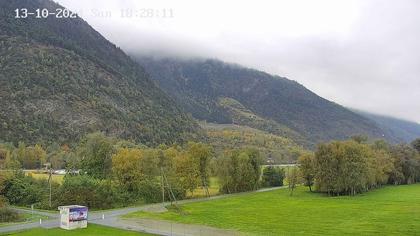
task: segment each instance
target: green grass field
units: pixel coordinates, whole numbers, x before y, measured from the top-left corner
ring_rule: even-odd
[[[27,174],[29,175],[36,179],[44,179],[48,180],[49,176],[48,174],[44,173],[39,173],[31,172]],[[52,181],[53,181],[60,184],[63,182],[64,175],[52,175]]]
[[[189,204],[182,206],[186,214],[182,215],[171,211],[163,213],[153,213],[137,212],[125,216],[131,218],[147,218],[168,220],[191,224],[201,224],[221,228],[232,229],[257,235],[398,235],[420,235],[420,184],[404,186],[389,186],[356,196],[330,197],[315,193],[311,193],[304,187],[298,187],[293,196],[290,196],[287,189],[268,192],[239,195],[228,198]]]
[[[82,229],[72,230],[70,231],[57,228],[51,229],[46,229],[38,228],[30,230],[24,231],[5,234],[0,234],[1,235],[25,236],[54,236],[58,235],[63,236],[77,236],[81,235],[86,236],[117,236],[115,235],[122,236],[148,236],[152,234],[148,234],[130,231],[117,229],[98,225],[93,224],[89,224],[87,229]]]

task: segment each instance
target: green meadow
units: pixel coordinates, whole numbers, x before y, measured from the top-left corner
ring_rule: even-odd
[[[420,184],[413,185],[388,186],[363,194],[352,196],[329,197],[322,194],[309,192],[306,187],[298,187],[291,197],[287,188],[269,192],[243,194],[216,200],[186,204],[182,206],[183,214],[170,210],[164,213],[155,213],[137,212],[124,216],[128,218],[143,218],[160,219],[190,224],[197,224],[236,230],[253,235],[420,235]]]

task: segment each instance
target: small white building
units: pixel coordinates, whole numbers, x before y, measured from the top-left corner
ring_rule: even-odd
[[[87,228],[88,212],[88,208],[84,206],[76,205],[70,205],[68,206],[59,206],[58,209],[60,212],[60,227],[64,229],[70,230],[80,228]]]

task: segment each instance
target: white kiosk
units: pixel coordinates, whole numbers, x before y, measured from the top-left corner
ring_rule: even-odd
[[[70,230],[80,228],[87,228],[88,210],[88,208],[84,206],[76,205],[70,205],[68,206],[59,206],[58,208],[60,212],[60,227],[64,229]]]

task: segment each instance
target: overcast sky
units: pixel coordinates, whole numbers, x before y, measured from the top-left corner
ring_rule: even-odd
[[[215,0],[207,1],[139,0],[57,0],[60,4],[80,13],[83,18],[104,36],[130,54],[137,53],[190,57],[210,57],[240,64],[289,78],[297,81],[321,96],[345,106],[420,122],[420,1],[414,0],[351,0],[315,0],[237,1]],[[131,17],[121,16],[128,8],[135,14]],[[147,15],[148,9],[152,9],[152,14]]]

